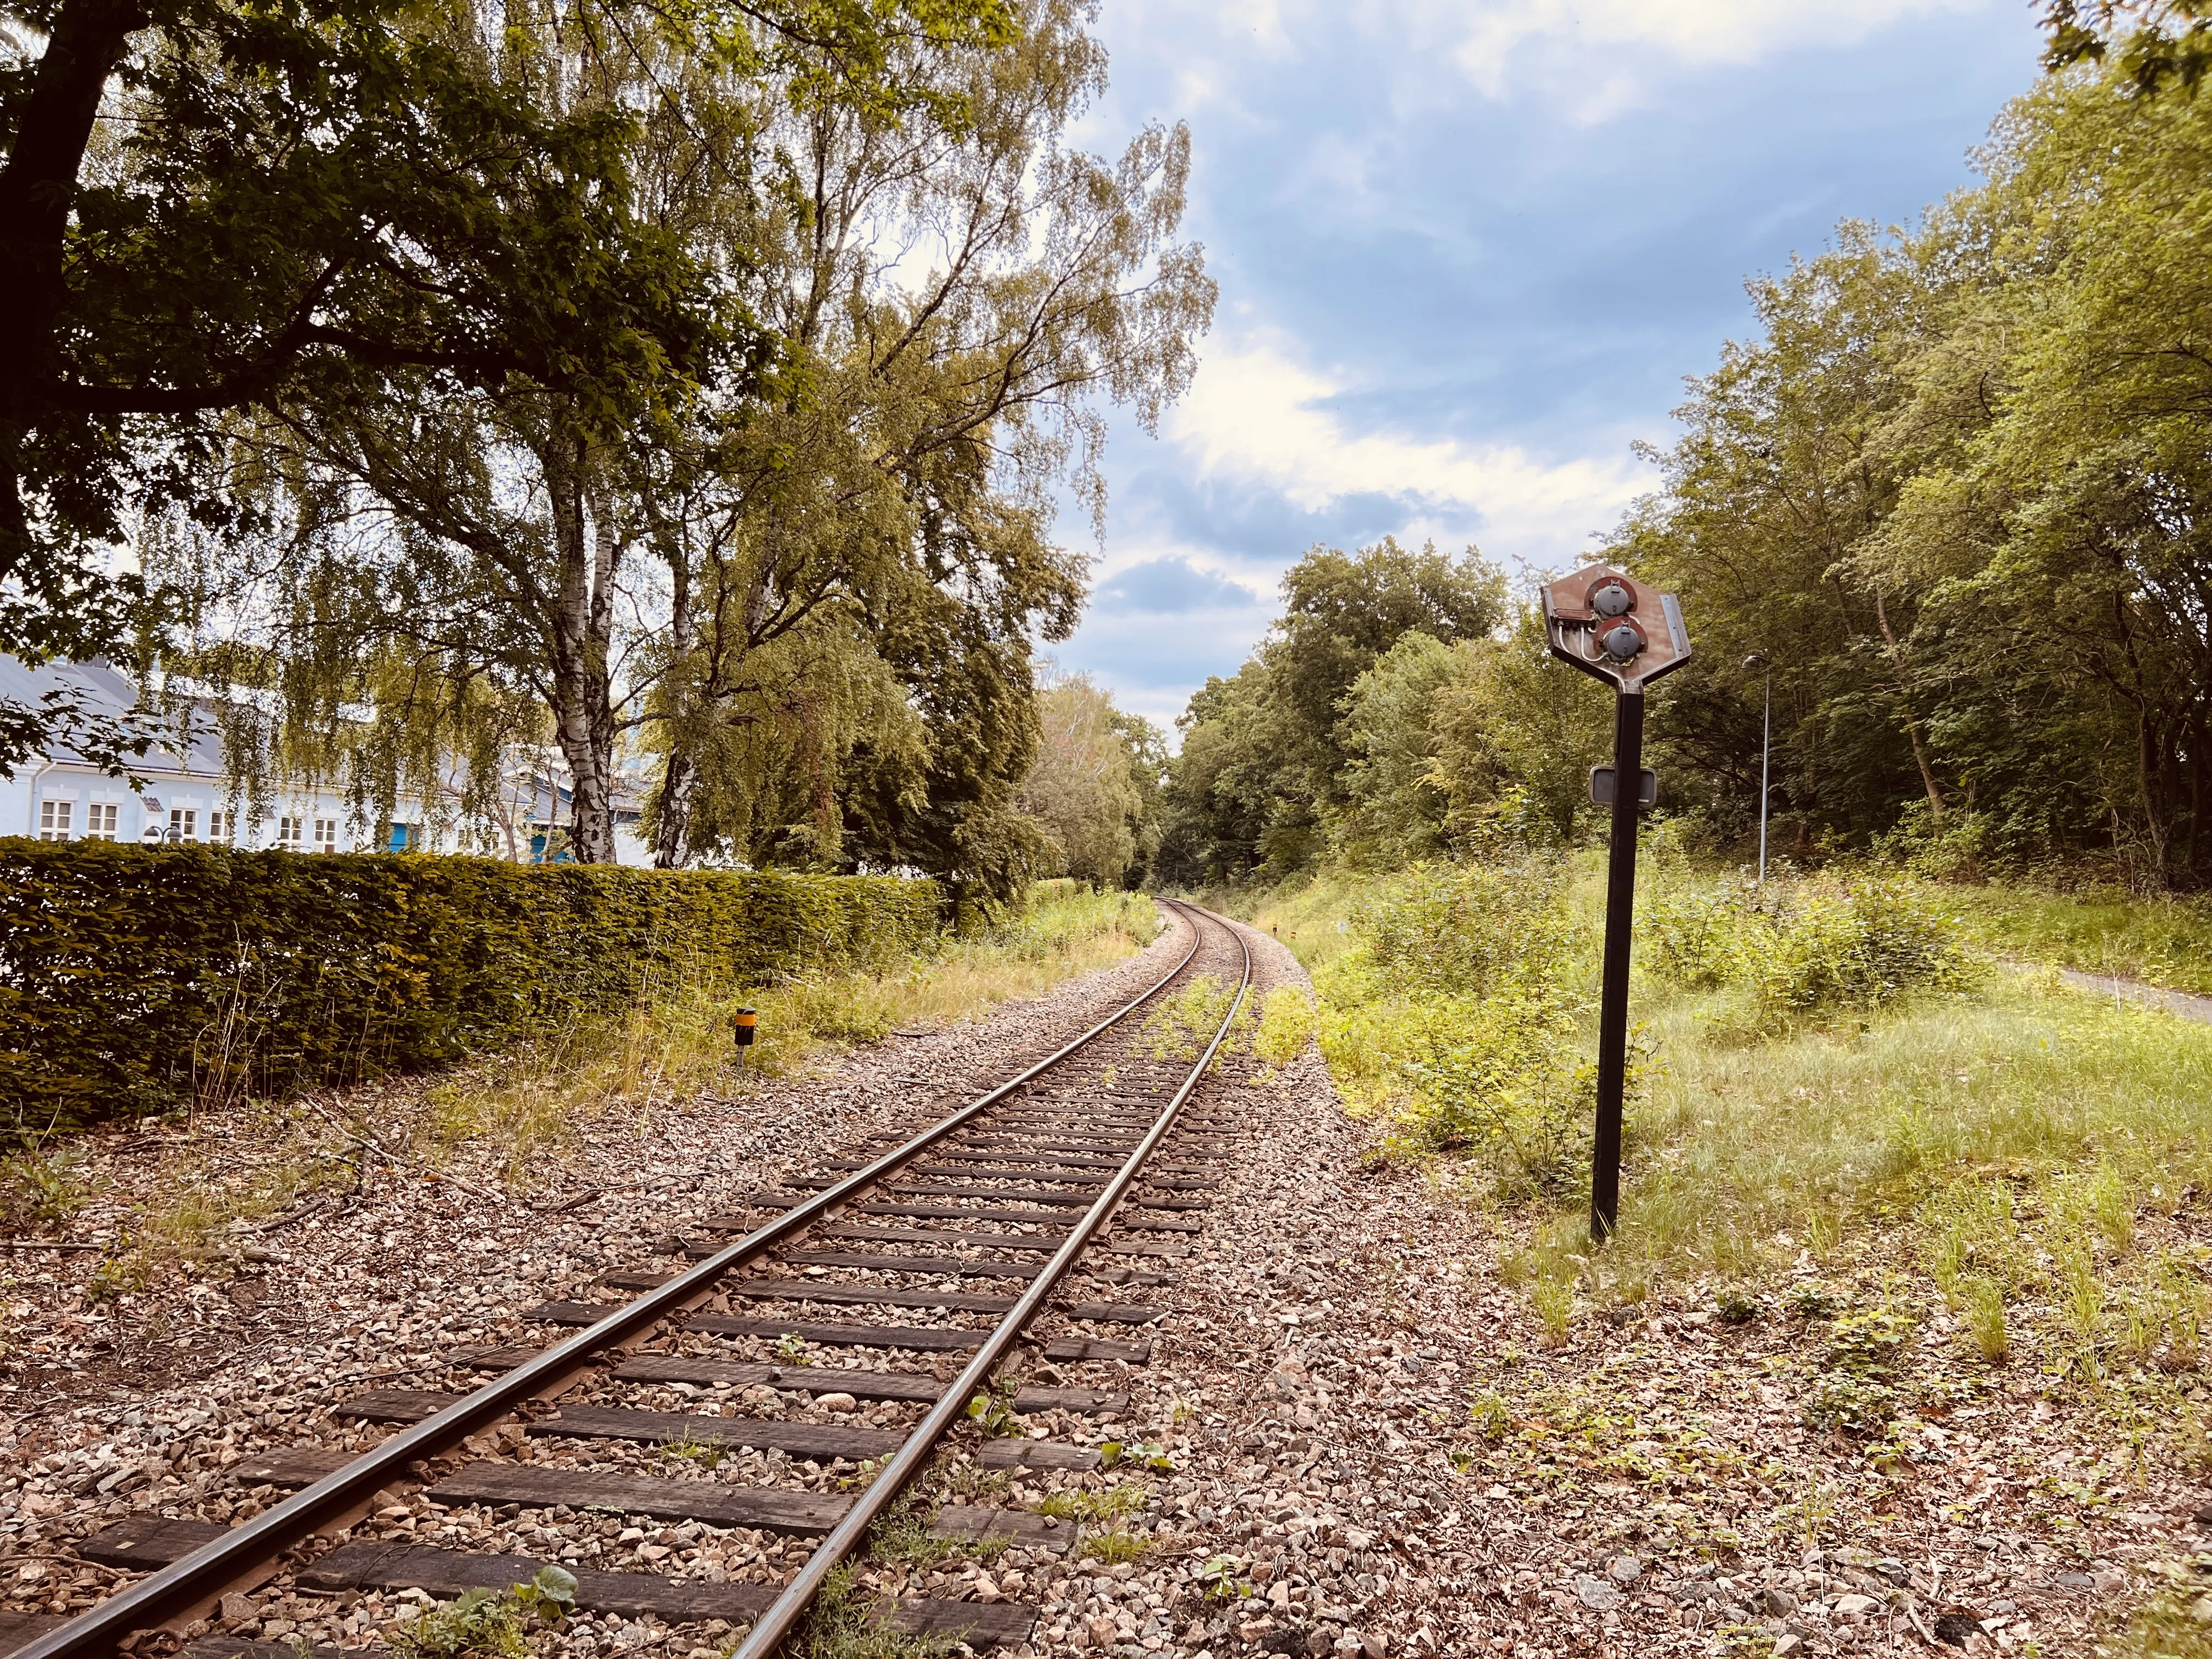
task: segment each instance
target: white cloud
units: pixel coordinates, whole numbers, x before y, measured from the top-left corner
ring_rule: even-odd
[[[1460,63],[1472,74],[1486,73],[1527,43],[1549,40],[1600,48],[1632,47],[1656,49],[1687,64],[1744,65],[1780,52],[1808,46],[1853,45],[1911,15],[1984,9],[1990,0],[1486,0],[1486,3],[1437,6],[1414,0],[1410,9],[1443,33],[1458,34]],[[1381,6],[1385,15],[1407,9],[1402,0]]]
[[[1529,94],[1586,124],[1648,102],[1669,69],[1750,65],[1790,50],[1849,47],[1915,17],[1989,10],[2019,0],[1370,0],[1349,10],[1338,0],[1269,0],[1253,7],[1191,6],[1184,0],[1116,0],[1107,18],[1110,33],[1127,48],[1170,64],[1176,112],[1248,115],[1247,100],[1285,62],[1334,62],[1346,51],[1345,30],[1364,38],[1363,60],[1378,46],[1387,48],[1392,103],[1401,116],[1430,106],[1469,82],[1492,100]]]
[[[1262,341],[1240,350],[1209,349],[1192,390],[1170,418],[1169,435],[1194,455],[1202,471],[1267,483],[1302,510],[1319,513],[1345,496],[1380,494],[1407,506],[1407,537],[1435,536],[1441,543],[1473,534],[1491,555],[1544,565],[1571,561],[1592,532],[1607,528],[1651,480],[1624,450],[1616,459],[1544,459],[1519,446],[1352,428],[1325,404],[1349,388],[1293,362],[1277,345]]]

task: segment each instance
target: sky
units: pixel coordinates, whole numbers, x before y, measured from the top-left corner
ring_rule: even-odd
[[[1684,376],[1710,370],[1724,340],[1753,332],[1744,279],[1819,252],[1840,219],[1900,224],[1975,177],[1970,155],[2003,103],[2033,81],[2039,40],[2027,0],[1103,0],[1097,27],[1112,54],[1112,88],[1079,136],[1109,153],[1146,121],[1187,122],[1194,153],[1186,235],[1203,244],[1220,300],[1194,386],[1153,437],[1117,419],[1105,461],[1110,500],[1103,546],[1080,513],[1063,516],[1062,537],[1097,556],[1091,606],[1073,638],[1045,647],[1064,672],[1088,672],[1121,705],[1168,726],[1207,675],[1234,672],[1275,616],[1280,572],[1316,542],[1351,549],[1388,535],[1456,551],[1473,543],[1516,575],[1566,568],[1657,477],[1631,445],[1671,442]]]

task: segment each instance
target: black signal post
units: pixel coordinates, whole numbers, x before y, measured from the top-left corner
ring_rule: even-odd
[[[1613,686],[1616,695],[1613,767],[1593,772],[1591,799],[1611,808],[1606,932],[1603,947],[1590,1219],[1592,1240],[1602,1243],[1618,1231],[1628,996],[1638,816],[1656,800],[1656,779],[1641,767],[1646,684],[1689,660],[1691,649],[1675,597],[1644,588],[1618,570],[1597,566],[1548,585],[1540,592],[1552,653]]]

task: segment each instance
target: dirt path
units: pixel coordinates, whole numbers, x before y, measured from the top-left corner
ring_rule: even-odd
[[[2212,998],[2148,985],[2111,975],[2093,975],[2062,967],[2057,971],[2067,984],[2094,994],[2161,1008],[2179,1017],[2200,1022],[2212,1022]]]

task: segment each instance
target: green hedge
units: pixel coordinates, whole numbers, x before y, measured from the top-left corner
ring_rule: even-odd
[[[433,1066],[623,1006],[651,979],[707,974],[754,983],[814,969],[875,965],[922,945],[939,927],[939,892],[929,881],[713,872],[671,872],[424,855],[330,855],[0,838],[0,1133],[70,1127],[166,1108],[214,1085],[268,1095]]]

